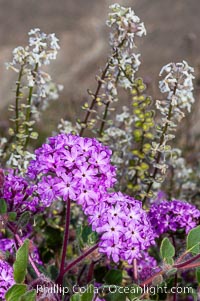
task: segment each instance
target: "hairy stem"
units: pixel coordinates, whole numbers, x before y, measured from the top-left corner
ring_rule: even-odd
[[[63,273],[64,274],[66,273],[75,266],[83,260],[94,251],[98,248],[98,243],[96,244],[89,249],[84,253],[77,258],[75,260],[68,264],[68,265],[65,269]]]
[[[134,259],[133,262],[133,275],[134,281],[138,282],[138,270],[137,259]]]
[[[186,261],[181,263],[177,263],[173,266],[176,268],[181,268],[186,266],[200,258],[200,254],[197,255]]]
[[[57,281],[57,283],[61,285],[63,280],[65,265],[65,261],[68,244],[69,236],[70,217],[70,215],[71,199],[70,201],[69,197],[67,201],[66,214],[65,229],[63,241],[62,253],[61,260],[59,275]]]
[[[152,283],[152,282],[156,277],[161,276],[164,274],[164,271],[162,271],[164,270],[160,271],[155,274],[144,281],[139,285],[142,287],[147,286],[147,285]]]
[[[200,253],[192,258],[184,262],[180,263],[176,263],[171,267],[173,268],[177,268],[177,270],[181,270],[192,269],[200,266],[200,262],[192,263],[195,261],[200,258]],[[140,284],[141,288],[142,287],[146,285],[151,284],[152,282],[155,278],[156,277],[163,275],[166,272],[163,270],[161,270]]]

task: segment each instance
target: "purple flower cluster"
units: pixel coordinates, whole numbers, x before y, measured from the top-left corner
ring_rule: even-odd
[[[0,251],[4,252],[8,252],[7,251],[14,255],[14,250],[17,250],[17,245],[16,247],[15,240],[12,238],[0,238]],[[31,248],[29,250],[29,255],[31,255],[32,259],[38,264],[43,264],[41,260],[40,259],[38,248],[34,245],[32,241],[31,242]],[[23,241],[27,238],[25,237],[23,237],[22,240]]]
[[[5,298],[5,294],[10,287],[15,283],[13,276],[13,268],[6,262],[0,259],[0,300],[6,300]]]
[[[28,174],[31,179],[38,179],[39,181],[37,191],[40,196],[42,203],[46,206],[50,206],[53,201],[59,197],[66,201],[69,198],[74,201],[83,206],[84,209],[90,205],[95,203],[99,198],[99,194],[104,192],[108,188],[112,187],[116,180],[116,171],[115,167],[111,165],[110,160],[111,154],[111,150],[104,146],[95,139],[76,136],[69,134],[61,134],[49,138],[49,143],[45,144],[40,148],[35,151],[36,159],[31,161],[28,170]]]
[[[85,212],[88,216],[89,222],[92,226],[92,229],[102,236],[99,245],[99,252],[107,255],[108,258],[112,258],[116,263],[120,260],[126,260],[130,264],[132,264],[133,260],[141,257],[141,251],[146,249],[154,243],[155,234],[151,228],[151,225],[146,213],[142,208],[142,203],[130,197],[119,192],[120,193],[112,193],[103,195],[103,199],[94,206],[89,206]]]
[[[20,176],[14,175],[12,171],[10,171],[8,175],[5,176],[2,190],[0,190],[0,197],[6,200],[8,208],[8,211],[14,211],[18,213],[21,213],[29,210],[33,212],[36,212],[38,207],[39,202],[38,198],[33,196],[33,192],[34,192],[36,186],[31,184],[27,182],[27,180]]]
[[[139,261],[138,259],[137,265],[139,277],[140,282],[141,281],[143,281],[150,277],[159,271],[160,269],[158,266],[157,261],[146,252],[144,252],[142,253],[142,257]]]
[[[142,208],[141,202],[134,199],[121,193],[109,193],[107,189],[112,188],[116,180],[116,168],[110,164],[111,150],[104,146],[94,138],[84,138],[68,134],[60,134],[54,137],[50,137],[48,142],[35,151],[35,159],[30,162],[27,175],[35,183],[32,184],[25,179],[11,173],[5,177],[4,187],[2,196],[7,202],[9,206],[9,211],[16,210],[29,210],[35,212],[37,208],[48,207],[55,199],[60,198],[64,200],[71,199],[81,205],[93,228],[100,236],[99,251],[115,261],[125,260],[132,264],[134,258],[140,258],[140,253],[154,243],[155,236],[152,229],[146,213]],[[10,241],[6,247],[10,247]]]
[[[195,206],[185,202],[178,200],[171,201],[161,201],[163,202],[153,204],[148,214],[149,218],[157,236],[158,236],[169,231],[175,231],[179,229],[185,229],[186,233],[187,233],[193,228],[197,225],[198,220],[200,216],[200,212]]]

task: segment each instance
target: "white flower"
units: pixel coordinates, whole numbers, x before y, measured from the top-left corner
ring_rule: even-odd
[[[48,39],[50,43],[51,48],[55,50],[59,50],[60,48],[59,43],[58,45],[59,40],[55,35],[55,33],[50,34],[48,35]]]
[[[27,72],[27,75],[28,87],[34,87],[35,81],[34,77],[30,70]]]
[[[34,35],[38,33],[39,31],[40,33],[40,29],[38,28],[34,28],[36,29],[31,29],[28,34],[29,35]]]
[[[135,47],[134,39],[135,35],[139,36],[140,37],[147,34],[144,25],[144,23],[140,22],[140,19],[131,8],[126,8],[118,4],[110,5],[111,13],[109,13],[109,18],[107,22],[106,23],[111,29],[112,30],[110,34],[110,42],[111,46],[116,47],[121,46],[122,43],[124,48],[131,48]]]
[[[74,126],[73,126],[72,122],[71,122],[67,120],[61,119],[59,124],[58,125],[58,129],[60,133],[64,133],[67,134],[72,133],[76,133],[77,135],[78,131],[77,128]]]
[[[25,48],[21,46],[17,47],[13,50],[13,64],[17,64],[21,65],[25,63],[26,59],[29,55],[29,49],[27,47]]]
[[[172,104],[173,106],[177,106],[181,108],[186,108],[190,113],[191,109],[191,104],[194,103],[194,99],[192,91],[193,91],[193,81],[194,77],[193,75],[194,69],[188,65],[189,64],[185,61],[178,63],[172,63],[168,64],[162,68],[160,72],[160,76],[166,75],[165,76],[159,83],[159,87],[161,92],[164,93],[168,93],[168,100],[172,100]]]

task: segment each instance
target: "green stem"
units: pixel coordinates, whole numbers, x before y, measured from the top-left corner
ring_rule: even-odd
[[[29,142],[29,127],[27,123],[30,121],[31,113],[31,101],[32,99],[34,86],[33,86],[29,88],[29,93],[27,101],[26,119],[25,132],[26,133],[25,148],[26,149]],[[33,76],[35,77],[38,70],[38,62],[35,66],[35,67],[33,71]]]
[[[19,131],[19,103],[21,91],[20,92],[21,85],[21,81],[23,74],[23,66],[22,64],[19,74],[18,79],[16,83],[17,88],[16,89],[15,107],[15,132],[16,138]]]
[[[83,122],[84,126],[82,126],[79,134],[81,136],[83,136],[84,131],[87,126],[88,120],[90,116],[91,112],[91,111],[96,103],[99,93],[100,90],[102,86],[102,81],[103,81],[110,66],[110,63],[112,62],[109,61],[106,66],[102,73],[101,77],[98,81],[98,85],[96,91],[94,95],[94,97],[88,110],[86,114],[85,118]]]
[[[114,57],[115,59],[118,55],[118,50],[116,49],[113,49],[113,53],[109,60],[108,61],[105,68],[102,73],[100,80],[98,82],[97,88],[90,106],[88,110],[87,111],[85,118],[83,122],[83,126],[81,126],[81,129],[79,135],[82,136],[83,136],[84,130],[86,129],[88,120],[90,116],[92,110],[95,105],[100,91],[102,86],[102,83],[105,78],[113,59]],[[101,125],[100,132],[99,131],[101,137],[103,130],[105,123],[105,119],[103,116],[103,121]],[[105,117],[107,117],[108,109],[110,103],[109,101],[106,105],[106,108],[104,113]],[[122,46],[123,44],[125,40],[125,38],[118,46],[117,48],[123,47]]]
[[[102,122],[100,127],[99,134],[100,138],[102,136],[104,128],[106,121],[107,116],[108,114],[108,110],[110,102],[107,102],[105,106],[105,109]]]
[[[152,180],[149,184],[146,191],[146,195],[144,197],[142,202],[143,204],[144,205],[147,199],[147,196],[151,190],[153,184],[156,177],[157,173],[159,170],[156,166],[153,171]],[[163,128],[161,138],[160,137],[159,147],[163,144],[165,136],[167,132],[169,124],[169,122],[166,122],[165,126]],[[168,112],[167,119],[169,121],[170,121],[172,117],[172,113],[173,107],[171,103],[170,104]],[[158,153],[155,164],[159,164],[161,157],[161,152],[158,152]],[[173,95],[177,94],[176,93],[177,86],[176,84],[174,88]]]

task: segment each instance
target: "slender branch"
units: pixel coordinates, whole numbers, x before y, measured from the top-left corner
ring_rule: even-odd
[[[71,204],[71,200],[68,198],[67,202],[66,213],[65,229],[63,241],[63,245],[62,252],[60,268],[59,275],[57,281],[58,284],[62,284],[62,282],[64,274],[65,262],[67,249],[68,245],[69,235],[70,217],[70,213],[71,209],[70,210]]]
[[[80,287],[81,283],[80,281],[81,279],[81,278],[85,271],[87,267],[87,264],[84,264],[80,271],[78,276],[77,279],[77,283]]]
[[[31,104],[33,93],[34,86],[33,86],[29,88],[29,93],[27,101],[26,119],[26,124],[25,129],[26,135],[25,146],[25,150],[29,142],[29,129],[28,122],[30,121],[31,113]],[[39,66],[37,62],[33,71],[33,75],[35,79],[35,77]]]
[[[200,258],[200,253],[192,258],[184,262],[180,263],[176,263],[171,267],[173,268],[177,268],[178,270],[189,269],[195,268],[200,266],[200,262],[192,263],[195,261]],[[151,284],[155,277],[159,276],[164,274],[166,272],[163,270],[161,270],[140,284],[141,288],[142,287],[146,285]]]
[[[154,171],[152,176],[152,180],[149,184],[147,188],[146,195],[144,197],[142,202],[143,204],[144,205],[147,199],[147,196],[148,194],[151,190],[153,184],[156,177],[157,173],[159,170],[156,166],[154,169]],[[162,133],[159,144],[159,147],[163,144],[165,136],[167,132],[169,124],[169,123],[170,122],[166,122],[165,126],[163,128]],[[167,119],[169,121],[171,120],[172,115],[172,111],[173,107],[171,103],[170,104]],[[155,164],[159,164],[161,157],[162,153],[160,152],[158,152],[158,153]],[[177,94],[176,93],[177,86],[176,84],[174,88],[173,95]]]
[[[188,250],[186,251],[177,259],[176,264],[180,263],[183,259],[189,252]]]
[[[86,127],[87,123],[91,113],[91,111],[96,103],[97,101],[97,97],[98,99],[99,92],[102,86],[102,81],[103,81],[110,66],[111,62],[109,61],[106,65],[106,66],[102,73],[101,77],[98,81],[98,85],[96,91],[94,95],[94,97],[88,110],[86,114],[85,118],[83,122],[84,126],[82,126],[80,131],[79,135],[82,136]]]
[[[155,274],[144,281],[139,285],[142,287],[147,286],[147,285],[152,283],[152,282],[156,277],[161,276],[164,274],[164,271],[162,271],[164,270],[160,271]]]
[[[23,65],[22,65],[20,70],[19,73],[18,79],[16,83],[17,88],[16,89],[15,107],[15,134],[17,135],[19,131],[19,105],[20,95],[21,81],[23,74]]]
[[[191,269],[198,267],[200,267],[200,262],[196,262],[198,263],[192,263],[185,266],[179,268],[180,270]]]
[[[93,99],[89,108],[87,111],[85,118],[83,122],[84,126],[82,126],[80,131],[79,135],[82,136],[86,127],[87,127],[87,123],[91,113],[91,111],[96,103],[99,93],[100,90],[102,86],[102,83],[105,78],[107,72],[112,62],[113,58],[116,58],[118,55],[118,49],[122,47],[125,40],[124,38],[121,43],[114,49],[113,48],[113,53],[107,63],[105,68],[102,73],[101,77],[98,81],[98,85]],[[107,116],[108,110],[108,109],[110,102],[107,102],[106,107],[104,114],[103,120],[99,133],[101,137],[103,130],[105,124],[105,120]]]
[[[96,244],[92,247],[89,249],[84,253],[77,258],[75,260],[68,264],[68,265],[65,269],[63,273],[64,274],[66,273],[76,265],[79,263],[94,251],[98,248],[98,243]]]
[[[174,267],[176,268],[180,268],[184,267],[200,258],[200,254],[197,255],[188,260],[184,262],[175,264]]]
[[[96,261],[92,261],[89,266],[89,268],[87,278],[87,283],[90,283],[92,280],[94,270],[95,262]]]
[[[108,101],[105,106],[105,112],[104,110],[103,120],[102,120],[99,132],[99,136],[101,137],[103,133],[104,128],[106,121],[107,116],[108,114],[108,110],[110,103],[110,101]]]
[[[134,259],[133,262],[133,277],[136,282],[138,282],[138,270],[137,259]]]

